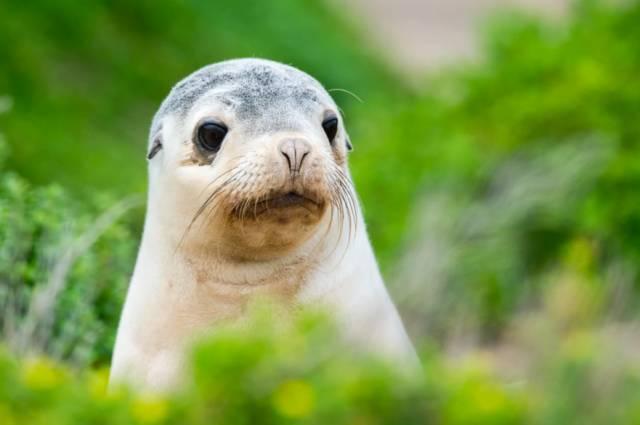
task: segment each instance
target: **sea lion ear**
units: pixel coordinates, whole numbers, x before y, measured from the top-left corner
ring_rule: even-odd
[[[149,151],[147,155],[147,159],[150,160],[161,150],[163,146],[162,143],[160,135],[158,135],[154,140]]]
[[[351,143],[349,138],[347,136],[345,139],[346,147],[348,151],[352,151],[353,149],[353,147]]]

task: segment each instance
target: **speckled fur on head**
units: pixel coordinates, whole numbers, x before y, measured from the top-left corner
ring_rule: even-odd
[[[216,98],[230,108],[239,120],[252,120],[252,132],[266,132],[285,129],[296,129],[296,114],[309,112],[321,102],[335,105],[332,99],[319,82],[307,74],[293,67],[269,60],[259,59],[236,59],[213,64],[200,69],[179,82],[174,86],[154,117],[150,133],[151,139],[159,131],[162,120],[167,114],[174,114],[179,117],[185,117],[194,105],[214,89]]]

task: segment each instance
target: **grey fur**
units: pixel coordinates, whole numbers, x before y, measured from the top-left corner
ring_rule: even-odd
[[[285,128],[294,128],[300,114],[308,114],[322,105],[335,108],[335,104],[329,95],[319,82],[307,74],[293,67],[269,60],[259,59],[235,59],[214,64],[201,68],[176,84],[161,105],[153,120],[150,132],[150,143],[159,131],[163,119],[168,115],[185,116],[197,102],[207,96],[212,96],[233,110],[238,120],[252,120],[252,131],[269,131]]]

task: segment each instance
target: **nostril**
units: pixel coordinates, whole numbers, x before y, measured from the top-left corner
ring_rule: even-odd
[[[306,152],[303,152],[300,159],[300,163],[298,168],[301,168],[304,160],[307,156],[309,153],[309,151],[304,151]]]
[[[284,151],[281,151],[285,158],[287,162],[289,169],[291,169],[292,168],[291,159],[288,153]]]
[[[310,145],[304,139],[286,139],[280,143],[279,148],[280,151],[285,158],[290,172],[300,172],[304,160],[310,152]]]
[[[295,146],[291,140],[286,140],[280,144],[280,151],[285,158],[288,166],[291,171],[295,166],[294,162],[295,158]]]

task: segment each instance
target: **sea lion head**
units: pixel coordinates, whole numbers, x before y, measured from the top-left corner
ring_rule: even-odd
[[[296,248],[326,227],[352,216],[355,203],[345,157],[350,146],[342,118],[334,101],[318,81],[298,69],[272,61],[256,59],[237,59],[206,66],[176,84],[154,117],[150,133],[148,153],[150,172],[150,201],[166,219],[164,225],[173,227],[189,243],[205,248],[215,247],[241,259],[258,259],[272,257]]]

